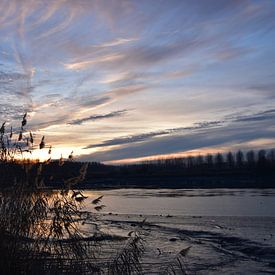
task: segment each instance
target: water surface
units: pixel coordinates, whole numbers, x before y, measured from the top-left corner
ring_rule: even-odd
[[[159,215],[171,215],[175,216],[180,215],[209,216],[258,216],[275,217],[275,189],[117,189],[113,190],[96,191],[86,190],[85,193],[88,197],[87,204],[88,209],[92,209],[91,201],[98,196],[103,195],[103,204],[107,206],[103,210],[107,213],[132,214]]]

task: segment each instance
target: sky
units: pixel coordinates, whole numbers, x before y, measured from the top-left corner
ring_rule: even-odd
[[[0,122],[7,121],[7,125],[18,125],[23,114],[27,111],[28,125],[38,141],[44,134],[46,143],[53,146],[53,157],[66,156],[72,151],[77,159],[83,161],[97,161],[119,163],[164,157],[232,151],[275,147],[275,1],[270,0],[76,0],[0,0]],[[47,152],[34,152],[35,157],[45,157]]]

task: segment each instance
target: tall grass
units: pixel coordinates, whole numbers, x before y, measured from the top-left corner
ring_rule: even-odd
[[[85,238],[80,226],[81,221],[85,221],[87,213],[81,209],[86,198],[81,191],[75,189],[77,183],[83,181],[87,172],[88,164],[84,164],[80,169],[78,176],[64,180],[64,189],[55,191],[45,188],[43,177],[43,170],[50,160],[36,164],[23,158],[25,153],[30,153],[35,149],[49,148],[50,155],[52,148],[46,144],[44,135],[36,146],[32,132],[24,130],[27,123],[27,114],[25,114],[21,122],[21,126],[15,133],[11,127],[10,132],[6,132],[6,123],[3,123],[0,129],[0,164],[17,163],[21,170],[20,177],[14,177],[14,181],[7,184],[5,188],[1,188],[0,197],[0,266],[1,274],[100,274],[104,272],[96,258],[98,246],[94,238]],[[137,234],[129,237],[128,243],[124,249],[116,255],[114,259],[110,259],[108,274],[129,274],[133,271],[141,271],[140,259],[143,249],[141,238]],[[102,196],[92,201],[96,211],[101,210],[103,206],[101,202]],[[64,159],[60,158],[60,165],[64,165]],[[68,158],[72,161],[72,152]],[[89,219],[94,218],[89,215]]]

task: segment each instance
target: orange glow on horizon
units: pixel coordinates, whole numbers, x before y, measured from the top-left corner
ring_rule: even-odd
[[[105,164],[119,164],[136,163],[146,161],[155,161],[161,159],[179,158],[183,158],[185,157],[202,155],[203,156],[210,154],[222,153],[226,152],[226,149],[224,149],[218,148],[220,149],[212,148],[201,148],[203,149],[198,149],[182,152],[170,154],[155,155],[153,156],[137,158],[131,158],[119,160],[109,161],[104,161]]]

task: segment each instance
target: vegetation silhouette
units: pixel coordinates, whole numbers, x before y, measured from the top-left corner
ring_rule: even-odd
[[[86,198],[82,191],[75,189],[76,184],[84,180],[87,172],[88,163],[81,164],[78,168],[78,175],[63,179],[63,183],[57,191],[46,187],[43,171],[51,164],[50,154],[51,146],[47,147],[44,135],[37,146],[34,142],[33,133],[25,130],[27,123],[27,114],[24,114],[20,128],[15,131],[11,128],[10,132],[6,132],[6,123],[3,123],[0,129],[0,153],[1,175],[8,175],[2,177],[0,197],[0,250],[1,254],[0,263],[1,274],[100,274],[104,272],[102,265],[98,260],[97,255],[99,244],[99,240],[103,238],[95,227],[94,231],[87,237],[81,228],[87,220],[97,223],[97,215],[85,211],[81,208]],[[138,232],[126,239],[129,254],[127,258],[123,257],[123,251],[115,257],[108,260],[110,264],[104,271],[114,275],[113,268],[118,271],[128,265],[128,271],[140,270],[140,264],[139,259],[143,250],[142,238]],[[35,163],[22,157],[26,153],[30,153],[36,149],[49,149],[49,160]],[[101,202],[102,196],[92,201],[95,211],[101,210],[103,206]],[[62,157],[58,163],[58,167],[64,167],[66,164]],[[70,154],[68,163],[72,163],[72,154]]]
[[[241,152],[243,151],[223,153],[193,156],[182,158],[157,159],[133,164],[113,165],[107,165],[95,162],[90,162],[85,177],[78,186],[80,188],[117,188],[121,187],[166,188],[236,188],[275,188],[275,149],[270,150],[264,150]],[[64,188],[64,178],[78,177],[79,170],[84,163],[78,162],[64,161],[65,165],[60,167],[58,161],[53,161],[43,169],[43,176],[46,186],[54,188]],[[8,175],[2,173],[2,177],[7,177]],[[0,177],[0,183],[5,181]],[[17,169],[12,168],[14,172]],[[0,170],[2,169],[0,164]]]
[[[275,149],[254,151],[252,150],[245,152],[239,151],[233,152],[192,156],[181,158],[167,158],[151,160],[133,164],[113,165],[106,165],[102,163],[94,162],[90,162],[87,168],[85,175],[78,184],[78,188],[107,188],[130,187],[159,188],[163,187],[168,188],[244,188],[275,188]],[[66,183],[79,180],[79,171],[86,163],[76,161],[72,162],[71,159],[65,160],[63,157],[58,160],[53,160],[44,165],[41,173],[43,178],[45,187],[52,188],[66,188]],[[0,162],[0,184],[2,188],[9,183],[14,181],[15,176],[18,178],[23,177],[23,172],[21,166],[18,162]],[[32,163],[33,169],[31,173],[39,167],[40,163]]]
[[[146,161],[135,164],[126,164],[118,166],[105,166],[105,177],[120,179],[120,185],[135,185],[144,187],[187,188],[194,188],[198,187],[203,188],[275,188],[275,149],[263,150],[255,151],[251,150],[246,152],[239,151],[235,153],[231,152],[193,156],[189,156],[181,158],[165,158]],[[92,176],[96,179],[96,174]]]

